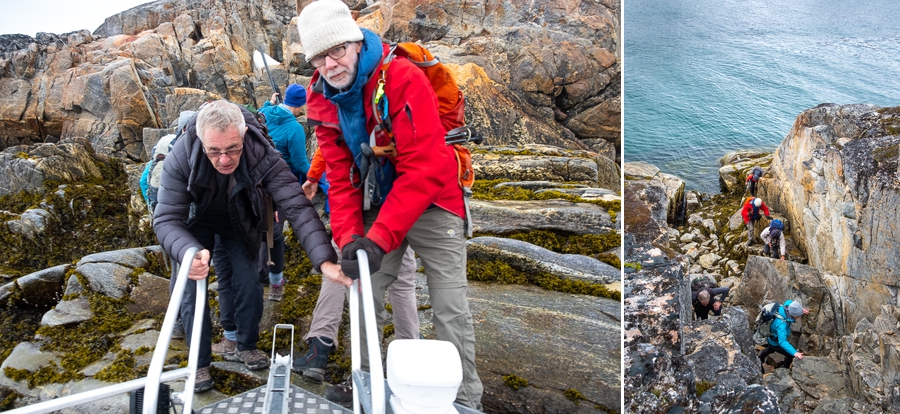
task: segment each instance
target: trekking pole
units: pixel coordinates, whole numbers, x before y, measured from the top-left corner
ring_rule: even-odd
[[[275,94],[277,94],[276,99],[276,104],[280,104],[282,101],[281,93],[274,79],[269,70],[267,62],[268,55],[264,53],[261,44],[257,50],[260,54],[259,59],[262,63],[263,68],[264,67],[272,89]],[[254,58],[254,62],[256,65],[259,69],[259,63]]]
[[[458,144],[464,144],[470,142],[477,144],[481,144],[484,138],[478,131],[471,127],[467,126],[461,126],[463,127],[458,127],[451,130],[445,135],[445,141],[447,145]]]

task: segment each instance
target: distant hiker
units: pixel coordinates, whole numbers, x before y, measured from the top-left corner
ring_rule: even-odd
[[[708,318],[709,312],[711,312],[716,316],[720,316],[722,304],[724,300],[727,296],[730,290],[728,287],[721,287],[712,289],[704,288],[697,292],[692,292],[693,305],[694,311],[698,319],[704,320]],[[716,295],[721,295],[721,298],[715,298]]]
[[[751,195],[751,196],[755,197],[757,192],[757,185],[759,180],[764,173],[763,169],[759,166],[755,166],[750,173],[747,178],[747,189]]]
[[[742,213],[743,220],[747,227],[748,231],[748,239],[747,246],[751,246],[754,238],[754,225],[763,215],[770,220],[772,219],[768,208],[760,197],[748,197],[743,206]]]
[[[800,301],[786,300],[784,305],[779,307],[776,316],[772,321],[770,328],[771,336],[767,337],[768,346],[759,354],[759,358],[764,365],[767,356],[775,352],[781,354],[785,357],[784,362],[777,367],[790,368],[794,358],[803,359],[803,354],[795,349],[788,341],[792,323],[800,319],[800,317],[809,313],[808,309],[803,308]]]
[[[202,311],[204,315],[200,338],[191,338],[198,280],[206,279],[209,273],[210,251],[217,236],[228,254],[232,267],[237,341],[235,355],[249,370],[261,369],[269,366],[268,355],[257,348],[263,307],[262,288],[257,277],[257,256],[264,231],[269,225],[268,209],[269,197],[292,226],[314,269],[321,271],[326,278],[344,279],[328,234],[314,208],[302,193],[300,184],[268,139],[254,115],[249,110],[225,100],[220,100],[205,105],[188,124],[187,129],[170,153],[163,172],[153,227],[161,246],[172,257],[181,260],[190,247],[202,249],[194,256],[188,275],[189,279],[181,305],[181,313],[189,346],[195,340],[201,340],[195,391],[200,392],[212,388],[213,382],[209,372],[211,361],[211,320],[208,310]]]
[[[140,180],[140,187],[149,211],[152,217],[156,206],[160,178],[164,167],[164,160],[169,153],[176,139],[186,130],[188,121],[195,115],[196,111],[182,111],[179,116],[176,127],[173,132],[162,137],[155,145]],[[176,319],[172,334],[172,339],[184,339],[184,330],[180,315]],[[170,277],[169,290],[170,297],[174,289],[179,262],[171,257],[171,266],[172,272]]]
[[[780,259],[785,260],[786,244],[783,232],[784,228],[782,221],[779,219],[774,219],[767,228],[763,230],[760,236],[764,244],[763,253],[768,256],[769,255],[774,258],[777,257],[777,253],[780,248]]]
[[[265,102],[258,112],[264,116],[268,134],[271,138],[277,150],[300,183],[306,182],[306,174],[310,167],[307,155],[306,132],[296,117],[301,114],[306,103],[306,90],[300,85],[291,83],[286,90],[283,103],[276,105],[278,93],[274,93],[269,101]],[[260,278],[264,281],[263,274],[268,273],[269,294],[268,299],[274,301],[281,301],[283,297],[286,281],[283,276],[284,264],[284,250],[283,221],[276,220],[273,230],[273,245],[271,249],[265,243],[261,246],[259,262]]]
[[[692,304],[697,318],[704,320],[708,318],[709,312],[711,312],[716,316],[720,316],[722,304],[729,294],[730,289],[726,287],[717,287],[714,279],[709,275],[704,275],[693,279],[691,283],[692,297]]]
[[[308,118],[315,131],[327,165],[333,236],[341,251],[343,272],[354,279],[359,276],[357,250],[365,250],[371,271],[375,309],[383,309],[384,291],[396,279],[403,256],[410,244],[423,261],[432,307],[436,339],[450,341],[458,351],[463,371],[456,402],[477,410],[482,408],[483,385],[476,371],[474,324],[467,297],[466,256],[466,210],[456,152],[444,142],[447,131],[442,122],[435,90],[423,71],[408,59],[398,56],[388,62],[381,62],[392,50],[377,34],[357,26],[346,3],[336,0],[321,0],[307,3],[296,21],[306,61],[316,69],[309,84]],[[343,402],[353,395],[339,386],[325,391]],[[390,148],[392,156],[377,157],[373,147]],[[349,285],[352,281],[344,277],[331,279],[334,283]],[[368,353],[362,349],[362,367],[368,369]],[[377,312],[378,333],[384,322],[383,312]],[[365,343],[365,329],[359,338]]]
[[[157,142],[153,149],[150,159],[147,163],[140,179],[140,185],[142,193],[149,210],[152,216],[157,203],[157,196],[160,177],[162,173],[165,159],[174,144],[175,140],[186,130],[187,122],[195,115],[196,111],[182,111],[179,116],[177,125],[173,132],[162,137]]]

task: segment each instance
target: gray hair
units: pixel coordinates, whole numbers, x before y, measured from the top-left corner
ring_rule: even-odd
[[[703,290],[699,292],[697,297],[700,302],[705,302],[709,301],[710,297],[710,295],[708,291],[707,290]]]
[[[212,102],[205,105],[201,108],[197,116],[196,125],[197,136],[202,140],[206,131],[213,128],[219,131],[224,131],[233,127],[243,134],[246,124],[243,115],[239,106],[223,99]]]

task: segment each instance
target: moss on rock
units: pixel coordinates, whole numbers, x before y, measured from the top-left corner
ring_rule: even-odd
[[[502,378],[505,384],[511,388],[517,390],[521,388],[529,385],[527,380],[518,376],[514,374],[510,374],[508,375],[504,375]]]
[[[566,279],[547,273],[526,273],[515,269],[503,261],[491,261],[469,260],[467,264],[467,274],[469,280],[507,284],[519,284],[530,283],[546,289],[565,293],[582,294],[593,296],[604,297],[615,300],[621,300],[621,292],[608,290],[606,286],[599,284],[594,284],[583,281]]]

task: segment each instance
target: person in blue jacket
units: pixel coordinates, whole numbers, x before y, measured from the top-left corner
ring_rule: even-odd
[[[803,308],[800,301],[786,300],[783,306],[779,307],[778,312],[781,318],[776,317],[772,322],[770,329],[773,335],[767,338],[768,346],[758,355],[763,364],[766,358],[774,352],[784,355],[784,362],[779,366],[790,369],[792,362],[795,357],[799,359],[803,359],[803,354],[795,349],[788,341],[788,337],[792,323],[796,322],[800,317],[809,313],[808,309]]]
[[[286,89],[283,103],[277,104],[277,93],[272,95],[271,100],[266,102],[259,112],[265,116],[267,130],[276,148],[288,165],[290,170],[301,184],[305,182],[310,163],[307,155],[306,134],[304,129],[297,119],[306,103],[306,91],[301,85],[292,84]],[[283,277],[284,264],[284,239],[282,231],[284,223],[278,222],[277,212],[273,235],[273,248],[267,253],[265,242],[260,252],[260,269],[267,269],[270,288],[268,300],[277,301],[283,300],[285,281]],[[271,254],[271,265],[267,265],[268,254]]]
[[[300,84],[290,84],[285,92],[284,102],[280,104],[275,104],[277,95],[273,93],[272,100],[265,102],[259,112],[265,116],[268,132],[275,145],[276,149],[287,163],[292,173],[298,177],[298,181],[302,183],[306,181],[306,175],[310,167],[306,143],[306,133],[302,125],[298,122],[297,117],[302,113],[302,109],[306,102],[306,90]]]

